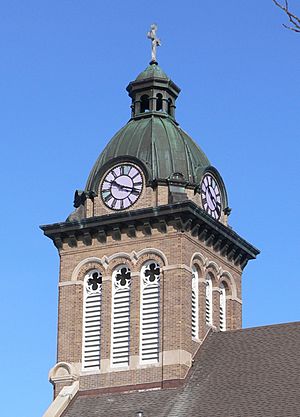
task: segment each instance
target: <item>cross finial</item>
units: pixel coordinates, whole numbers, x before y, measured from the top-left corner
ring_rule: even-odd
[[[150,28],[150,30],[147,34],[147,36],[151,41],[151,60],[150,64],[157,64],[156,55],[156,51],[158,46],[161,46],[161,42],[159,38],[157,38],[156,33],[157,29],[157,25],[156,24],[152,24]]]

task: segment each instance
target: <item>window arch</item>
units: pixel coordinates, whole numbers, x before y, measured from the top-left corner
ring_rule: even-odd
[[[154,261],[149,261],[144,265],[142,266],[141,273],[141,293],[140,324],[140,359],[141,363],[157,363],[159,360],[159,339],[160,305],[160,265]]]
[[[112,366],[129,366],[129,361],[130,323],[130,299],[131,277],[131,272],[127,265],[121,265],[113,272],[112,279],[112,332],[111,355]]]
[[[199,278],[198,271],[195,265],[192,268],[192,337],[194,338],[198,338],[199,320],[199,304],[198,299],[199,299],[198,278]]]
[[[150,107],[148,106],[150,105],[149,100],[149,96],[147,95],[142,95],[141,97],[140,108],[140,112],[143,113],[149,111]]]
[[[220,329],[221,331],[225,331],[226,329],[226,288],[224,283],[222,282],[220,285],[220,314],[219,312],[220,318]]]
[[[206,324],[212,325],[212,280],[210,276],[208,275],[207,275],[205,283],[206,285],[205,293],[206,311],[206,316],[205,314],[206,320]]]
[[[163,107],[163,97],[161,93],[158,93],[156,96],[156,111],[162,111]]]
[[[93,369],[99,369],[100,367],[101,328],[101,313],[102,291],[102,275],[99,270],[93,269],[87,273],[84,279],[84,290],[83,321],[83,332],[82,365],[84,370]]]

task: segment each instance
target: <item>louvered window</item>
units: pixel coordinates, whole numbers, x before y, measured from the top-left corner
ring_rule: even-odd
[[[225,331],[226,329],[226,291],[225,287],[223,283],[221,283],[220,288],[220,329],[221,331]]]
[[[198,307],[198,272],[195,266],[193,266],[192,271],[192,337],[194,338],[198,338],[198,318],[199,314]]]
[[[101,331],[101,308],[102,286],[102,274],[97,270],[91,270],[84,279],[84,295],[83,318],[83,356],[82,361],[83,365],[83,369],[87,370],[92,369],[100,369],[100,353]]]
[[[141,316],[140,339],[140,353],[141,363],[157,363],[159,360],[159,332],[160,310],[160,268],[158,264],[152,261],[151,261],[142,267],[141,276]]]
[[[113,273],[112,300],[113,298],[112,307],[112,366],[129,366],[129,354],[130,332],[130,298],[131,276],[130,269],[126,266],[121,266]]]
[[[210,277],[208,276],[206,279],[206,298],[205,296],[206,302],[206,324],[212,325],[212,282]]]

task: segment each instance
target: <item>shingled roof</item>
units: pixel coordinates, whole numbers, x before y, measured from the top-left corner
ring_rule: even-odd
[[[152,390],[107,394],[89,394],[79,393],[70,404],[62,417],[135,417],[137,412],[142,410],[145,417],[300,417],[300,322],[224,332],[211,332],[202,345],[195,359],[194,365],[183,387],[175,389]]]

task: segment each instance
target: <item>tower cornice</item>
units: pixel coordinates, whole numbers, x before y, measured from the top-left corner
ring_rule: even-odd
[[[123,212],[83,219],[79,221],[64,222],[40,226],[46,236],[50,238],[58,249],[62,249],[65,242],[69,247],[76,247],[79,240],[82,241],[84,245],[88,246],[92,244],[92,240],[97,239],[101,244],[106,243],[108,235],[117,241],[122,239],[122,235],[124,234],[135,239],[137,231],[141,231],[146,235],[151,235],[153,228],[162,233],[167,233],[167,226],[172,226],[177,230],[183,232],[190,233],[193,237],[197,238],[208,246],[213,247],[214,251],[220,254],[231,262],[243,269],[249,260],[256,258],[260,251],[240,236],[230,228],[209,216],[206,212],[191,201],[185,201],[177,203],[164,205],[153,208],[145,208],[132,211]]]

